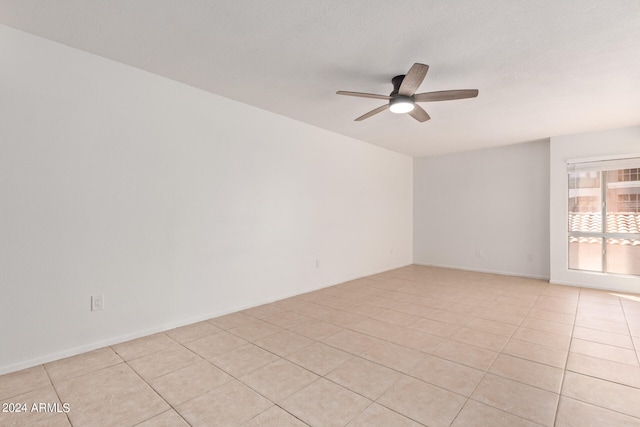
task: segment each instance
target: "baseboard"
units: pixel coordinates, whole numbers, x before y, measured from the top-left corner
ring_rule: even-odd
[[[483,273],[494,274],[498,275],[519,277],[535,279],[548,281],[551,277],[547,276],[532,275],[515,272],[511,272],[495,270],[464,267],[459,266],[447,265],[429,263],[415,262],[415,260],[413,264],[422,266],[442,268],[464,271],[476,272]]]
[[[552,284],[584,288],[612,292],[638,295],[640,293],[638,289],[632,286],[628,287],[608,287],[605,285],[597,285],[586,283],[579,283],[568,281],[554,280],[550,280],[551,285]]]
[[[0,367],[0,375],[18,371],[91,351],[101,348],[122,343],[128,341],[157,333],[168,331],[175,328],[210,319],[243,310],[251,308],[314,291],[337,285],[346,282],[407,266],[412,264],[409,263],[378,271],[374,271],[367,274],[344,278],[338,281],[334,281],[284,294],[256,303],[234,307],[200,316],[166,323],[160,326],[137,331],[88,344],[75,347],[62,351],[48,354],[43,356]]]

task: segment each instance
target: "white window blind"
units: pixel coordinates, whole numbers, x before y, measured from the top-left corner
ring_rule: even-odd
[[[568,172],[589,171],[601,171],[625,169],[637,168],[640,167],[640,154],[628,155],[623,158],[593,159],[583,159],[567,160],[567,166]]]

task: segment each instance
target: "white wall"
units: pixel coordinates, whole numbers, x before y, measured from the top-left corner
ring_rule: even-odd
[[[549,278],[549,143],[545,140],[489,149],[414,159],[414,263],[530,277]]]
[[[404,265],[412,262],[412,158],[219,97],[148,73],[0,26],[0,288],[0,373],[7,372],[161,330]],[[90,312],[90,295],[104,293],[105,310]]]
[[[607,131],[563,136],[551,138],[550,155],[551,192],[550,197],[550,225],[551,283],[565,284],[629,292],[640,292],[640,277],[616,275],[607,275],[599,273],[574,271],[567,268],[567,219],[568,215],[567,160],[574,159],[612,156],[617,155],[636,154],[640,153],[640,127],[627,128]]]

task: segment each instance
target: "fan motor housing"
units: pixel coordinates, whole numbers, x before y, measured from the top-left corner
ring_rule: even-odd
[[[397,113],[404,113],[413,110],[415,102],[413,96],[398,95],[399,89],[406,75],[399,75],[392,78],[392,83],[394,87],[393,91],[390,94],[389,107],[392,112]]]
[[[398,94],[399,89],[405,77],[405,75],[399,75],[392,78],[393,90],[390,94],[392,97]]]

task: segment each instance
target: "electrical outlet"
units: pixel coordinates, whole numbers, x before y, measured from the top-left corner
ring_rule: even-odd
[[[317,258],[315,264],[317,270],[319,267],[319,261]]]
[[[100,295],[95,295],[91,297],[91,311],[96,311],[103,310],[104,308],[104,297],[101,293]]]
[[[480,250],[476,250],[475,254],[477,258],[481,258],[482,256],[482,251]]]

